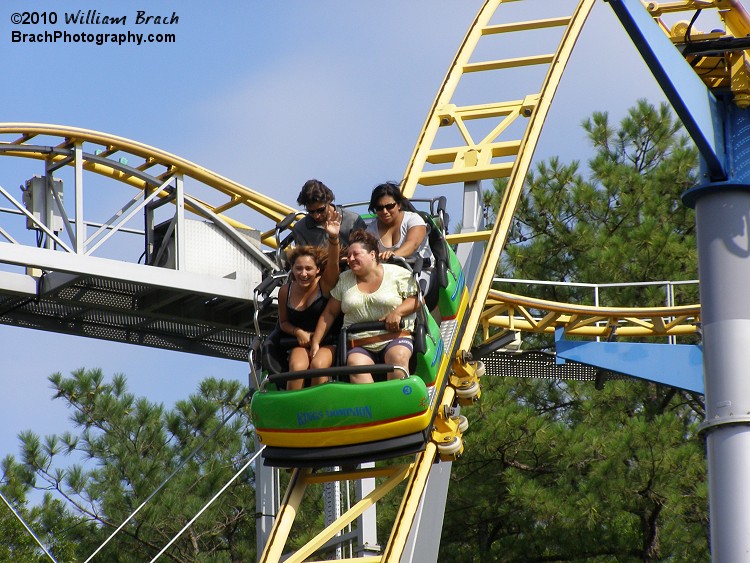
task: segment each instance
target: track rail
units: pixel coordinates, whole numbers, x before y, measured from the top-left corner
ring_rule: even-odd
[[[0,155],[40,160],[48,163],[48,167],[76,166],[76,147],[80,148],[81,165],[83,169],[131,186],[140,190],[156,189],[173,176],[178,175],[193,179],[211,189],[211,193],[223,195],[223,199],[215,202],[204,201],[198,197],[194,197],[204,207],[237,228],[248,228],[244,223],[225,215],[230,210],[241,207],[247,207],[276,222],[296,209],[178,156],[140,142],[101,132],[68,126],[34,123],[0,123]],[[272,233],[266,233],[262,239],[266,244],[273,245]],[[204,213],[197,207],[191,208],[189,202],[186,207],[199,215]]]
[[[541,130],[574,45],[595,0],[581,0],[568,15],[559,15],[563,1],[537,3],[535,7],[552,12],[548,16],[530,20],[493,23],[493,18],[504,1],[488,0],[480,11],[460,47],[432,105],[406,169],[402,188],[405,195],[412,198],[418,187],[445,186],[508,177],[495,228],[488,234],[456,235],[456,242],[473,242],[486,238],[487,246],[469,300],[473,304],[459,320],[460,328],[449,372],[450,381],[437,408],[443,413],[456,405],[458,382],[471,371],[466,356],[479,329],[487,340],[493,327],[547,334],[562,325],[568,334],[593,337],[609,335],[614,328],[620,336],[676,336],[696,333],[700,323],[700,306],[641,308],[588,307],[535,299],[492,289],[493,279]],[[220,196],[216,202],[194,196],[184,206],[199,215],[214,214],[234,227],[245,228],[245,222],[224,215],[243,206],[277,222],[294,209],[258,192],[165,151],[114,135],[72,127],[31,123],[0,123],[0,155],[44,161],[48,170],[70,167],[79,168],[144,191],[159,190],[158,198],[170,195],[161,188],[174,176],[185,176],[209,188],[210,196]],[[362,557],[356,561],[400,561],[430,470],[440,453],[434,439],[415,459],[388,468],[314,473],[310,470],[295,470],[262,561],[281,560],[295,514],[309,485],[369,477],[381,479],[383,484],[356,503],[349,511],[290,557],[288,561],[306,561],[349,526],[356,518],[404,481],[407,487],[390,538],[381,554]],[[539,87],[503,101],[468,101],[456,95],[465,77],[508,72],[504,84],[517,85],[513,72],[533,70],[542,76]],[[747,14],[737,0],[695,1],[648,4],[658,22],[668,13],[712,7],[721,10],[729,32],[738,38],[750,34]],[[750,100],[747,55],[741,50],[731,66],[736,74],[719,73],[716,61],[706,57],[696,62],[711,87],[720,87],[736,77],[736,96]],[[534,46],[544,43],[535,39],[537,33],[556,33],[555,47],[548,51],[475,59],[476,48],[491,38],[504,38],[514,45]],[[686,44],[687,33],[662,25],[676,44]],[[263,233],[263,243],[274,245],[269,233]]]
[[[480,321],[485,340],[489,339],[491,327],[534,333],[553,333],[557,327],[564,327],[567,335],[595,337],[607,337],[615,330],[618,336],[629,337],[650,337],[694,335],[700,327],[700,304],[669,307],[652,307],[630,308],[575,305],[522,296],[493,289],[489,291],[485,307],[480,317]]]

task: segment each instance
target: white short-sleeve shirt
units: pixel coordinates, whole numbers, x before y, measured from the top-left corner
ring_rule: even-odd
[[[406,239],[408,230],[416,226],[426,226],[425,222],[419,214],[414,212],[403,210],[403,219],[400,226],[398,242],[392,246],[387,246],[383,244],[378,230],[377,219],[370,222],[365,229],[376,237],[380,251],[394,251],[400,247]],[[430,254],[427,237],[425,238],[416,251],[412,256],[406,258],[414,258],[418,255],[427,258]]]
[[[363,293],[357,286],[356,276],[350,270],[342,273],[336,285],[331,291],[331,297],[341,302],[341,309],[344,315],[344,327],[357,323],[376,321],[390,313],[408,297],[416,295],[417,288],[414,279],[406,268],[389,264],[381,264],[384,272],[383,280],[379,288],[374,293]],[[403,317],[406,330],[413,331],[416,313]],[[369,331],[356,334],[357,339],[386,333],[388,331]],[[376,351],[385,347],[387,342],[366,345],[365,348]]]

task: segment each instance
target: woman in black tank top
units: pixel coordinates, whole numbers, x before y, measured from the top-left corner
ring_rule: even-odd
[[[338,280],[339,270],[339,243],[338,236],[340,225],[340,218],[336,217],[326,223],[326,231],[328,235],[328,252],[321,248],[312,246],[298,246],[293,249],[290,256],[291,270],[289,283],[280,288],[278,297],[279,311],[279,325],[282,331],[297,338],[297,345],[289,351],[289,371],[298,371],[331,367],[336,346],[330,345],[322,346],[320,352],[311,360],[309,356],[310,340],[318,319],[327,304],[331,290]],[[287,381],[287,390],[302,389],[303,379]],[[313,385],[326,382],[328,378],[317,378],[312,381]]]

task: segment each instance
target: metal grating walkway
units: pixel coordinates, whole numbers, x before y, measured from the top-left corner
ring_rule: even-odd
[[[558,365],[554,354],[537,351],[523,351],[519,352],[496,352],[483,358],[486,370],[486,375],[500,377],[516,377],[587,381],[599,381],[617,379],[631,379],[627,375],[582,364],[568,360],[563,364]]]
[[[174,289],[155,288],[140,284],[94,277],[81,276],[65,286],[49,291],[42,290],[34,297],[0,293],[0,324],[48,331],[224,358],[246,361],[249,344],[255,332],[252,321],[254,307],[250,301],[230,298],[200,295]],[[273,326],[269,319],[261,323],[261,329],[268,332]],[[44,287],[43,279],[39,286]]]

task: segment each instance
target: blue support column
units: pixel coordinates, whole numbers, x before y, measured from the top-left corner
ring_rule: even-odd
[[[640,0],[606,0],[611,6],[662,89],[688,132],[700,151],[707,171],[713,180],[726,178],[722,119],[717,110],[717,100],[646,10]]]

